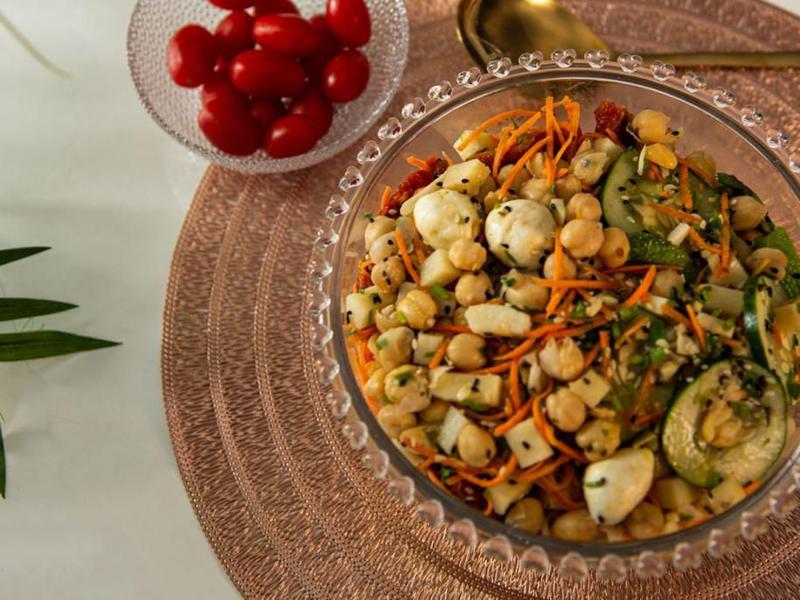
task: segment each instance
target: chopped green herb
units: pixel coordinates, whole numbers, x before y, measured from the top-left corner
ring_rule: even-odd
[[[653,317],[650,321],[650,327],[648,339],[650,343],[654,343],[658,340],[666,338],[666,325],[664,321],[659,318]]]
[[[389,341],[388,339],[381,337],[379,337],[376,342],[376,346],[379,350],[383,349],[388,345]]]
[[[449,467],[444,466],[440,468],[439,475],[440,480],[445,481],[454,475],[456,472],[455,470]]]
[[[501,277],[501,282],[504,286],[509,287],[509,288],[514,286],[515,285],[516,279],[512,277]]]
[[[701,301],[703,304],[707,304],[709,302],[710,298],[710,288],[708,287],[704,287],[700,292],[699,296]]]
[[[358,290],[359,295],[360,294],[365,294],[365,292],[366,288],[362,287]]]
[[[608,399],[613,409],[617,412],[621,412],[625,409],[620,399],[617,394],[609,394]]]
[[[551,185],[549,190],[551,194],[555,194],[556,192],[556,188],[555,183],[551,184]]]
[[[400,311],[396,311],[395,313],[397,321],[404,325],[408,323],[408,321],[404,314]]]
[[[679,521],[683,522],[692,520],[694,518],[693,515],[689,514],[688,514],[683,513],[679,514]]]
[[[737,402],[730,405],[735,415],[741,419],[749,419],[751,413],[750,408],[746,403]]]
[[[413,378],[413,373],[410,369],[396,374],[395,377],[396,381],[402,386],[406,383]]]
[[[614,323],[611,328],[611,332],[613,337],[617,340],[621,335],[621,331],[619,325],[616,323]]]
[[[633,315],[634,311],[633,309],[625,306],[621,306],[619,310],[620,317],[624,320],[627,320]]]
[[[488,407],[483,403],[467,399],[460,402],[460,405],[464,407],[474,411],[479,412],[485,411]]]
[[[655,362],[661,362],[667,359],[668,355],[664,349],[660,347],[656,347],[651,354],[651,359]]]
[[[450,294],[442,285],[437,283],[430,286],[429,289],[436,297],[442,300],[447,300],[450,298]]]
[[[424,356],[427,358],[432,358],[435,354],[435,352],[433,351],[428,351],[427,353],[426,351]]]
[[[595,481],[584,481],[583,487],[588,488],[599,488],[604,486],[607,482],[606,478],[601,478]]]
[[[716,487],[720,483],[722,478],[720,474],[716,471],[712,471],[709,476],[707,483],[707,487]]]
[[[574,310],[570,314],[570,318],[583,318],[586,314],[586,307],[583,301],[578,301]]]
[[[370,223],[374,222],[374,216],[372,213],[368,213],[364,215],[364,218],[370,222]]]
[[[371,296],[372,302],[375,304],[380,304],[381,302],[381,298],[380,294],[374,292]]]
[[[631,356],[630,361],[631,365],[639,365],[643,364],[648,360],[647,356],[642,354],[636,353]]]
[[[505,253],[507,257],[511,263],[516,265],[517,263],[516,259],[514,257],[510,252],[510,251],[506,249],[505,252]]]
[[[722,325],[724,330],[730,330],[734,328],[735,324],[734,320],[732,319],[728,319],[724,321]]]

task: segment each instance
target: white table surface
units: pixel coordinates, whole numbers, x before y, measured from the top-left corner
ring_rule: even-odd
[[[47,297],[81,304],[77,311],[40,319],[37,324],[123,341],[125,345],[96,353],[22,364],[0,365],[0,402],[6,446],[8,475],[7,500],[0,502],[0,598],[31,599],[225,599],[239,595],[216,560],[192,512],[179,477],[163,415],[159,362],[162,305],[172,250],[192,194],[205,166],[162,133],[142,110],[129,81],[125,55],[125,36],[131,2],[99,0],[8,0],[0,9],[51,59],[73,75],[70,80],[59,79],[35,64],[0,28],[0,246],[51,245],[52,251],[0,269],[0,293],[10,296]],[[800,14],[800,0],[780,0],[775,3]]]

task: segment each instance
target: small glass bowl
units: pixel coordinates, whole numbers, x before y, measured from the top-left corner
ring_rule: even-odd
[[[161,128],[190,150],[217,164],[245,173],[277,173],[306,168],[331,158],[356,140],[375,123],[397,91],[406,63],[409,41],[408,17],[403,0],[366,0],[372,23],[372,38],[362,50],[370,62],[370,79],[367,88],[359,98],[352,102],[336,106],[332,127],[310,152],[299,156],[274,160],[261,150],[251,156],[237,157],[221,152],[204,137],[197,124],[197,115],[200,108],[199,89],[180,88],[170,79],[166,64],[166,50],[169,39],[176,30],[189,23],[197,23],[213,31],[217,23],[228,13],[203,0],[137,0],[129,25],[127,47],[129,69],[138,94],[146,110]],[[325,0],[294,0],[302,15],[308,17],[325,12]]]
[[[377,132],[378,141],[367,141],[339,182],[339,190],[330,197],[325,224],[318,235],[310,277],[320,286],[313,298],[313,335],[320,379],[328,388],[327,398],[334,417],[342,419],[342,432],[355,450],[363,451],[362,462],[378,479],[386,479],[388,492],[415,510],[416,517],[434,527],[445,526],[451,538],[502,562],[517,561],[522,567],[545,573],[554,567],[562,577],[581,579],[594,569],[598,577],[617,581],[633,573],[642,578],[662,576],[670,565],[677,571],[699,567],[704,553],[719,559],[733,548],[738,536],[748,543],[766,531],[770,523],[784,517],[796,504],[795,492],[800,484],[800,466],[796,467],[800,434],[792,427],[783,453],[758,490],[731,509],[691,529],[645,541],[610,543],[576,543],[527,534],[489,518],[436,487],[413,467],[381,429],[365,402],[353,371],[344,334],[343,299],[351,290],[363,251],[364,214],[377,211],[384,184],[398,184],[410,171],[404,159],[409,153],[424,157],[447,150],[460,132],[491,114],[520,105],[540,104],[546,95],[568,95],[590,108],[606,98],[636,110],[647,108],[661,109],[672,117],[672,123],[686,129],[684,148],[711,152],[722,171],[735,173],[765,198],[775,223],[786,227],[793,239],[800,239],[800,158],[787,155],[788,138],[778,129],[766,128],[763,115],[753,106],[740,107],[732,90],[710,87],[702,77],[690,72],[677,77],[672,66],[658,63],[645,70],[639,56],[624,54],[612,63],[604,51],[587,52],[583,60],[577,60],[574,49],[557,50],[547,62],[539,52],[522,55],[515,66],[507,57],[488,64],[487,74],[474,67],[458,74],[454,83],[443,79],[403,108],[401,118],[390,117]],[[582,118],[584,130],[594,129],[590,110]]]

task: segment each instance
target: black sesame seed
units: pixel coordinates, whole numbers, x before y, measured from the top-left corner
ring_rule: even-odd
[[[501,243],[501,247],[502,247],[506,249],[510,248],[510,245],[507,243]]]
[[[589,385],[591,382],[591,381],[588,377],[584,377],[582,380],[585,384]]]
[[[438,181],[437,183],[436,181],[436,185],[439,187],[443,187],[443,183],[442,181]]]
[[[462,178],[461,181],[462,184],[466,184],[469,183],[469,179],[467,178]]]
[[[626,187],[623,186],[619,186],[618,189],[618,191],[626,191]]]
[[[530,449],[530,444],[526,441],[523,440],[522,444],[523,448],[528,449]]]
[[[451,310],[451,306],[447,305],[444,308],[444,313],[447,314],[445,315],[450,314]]]
[[[598,522],[602,524],[605,522],[604,516],[602,515],[598,515]]]
[[[391,240],[387,240],[387,244],[391,246],[394,245],[394,241],[390,239]]]

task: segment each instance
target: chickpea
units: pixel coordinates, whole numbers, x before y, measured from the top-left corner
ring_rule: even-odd
[[[408,412],[417,412],[425,409],[430,405],[430,401],[427,378],[424,369],[411,365],[404,365],[394,369],[386,374],[384,382],[384,389],[387,399],[401,410]]]
[[[502,297],[509,303],[524,310],[530,311],[543,310],[546,306],[550,296],[548,288],[538,285],[532,276],[521,272],[513,268],[501,279],[502,283]]]
[[[546,204],[550,199],[554,197],[550,190],[551,189],[546,179],[540,178],[533,178],[528,180],[520,187],[519,194],[521,198],[529,199],[541,204]]]
[[[537,152],[529,161],[525,168],[536,178],[541,178],[545,177],[545,152]]]
[[[393,231],[377,237],[369,249],[369,255],[373,262],[377,264],[385,259],[398,254],[399,250],[395,238]]]
[[[648,144],[660,142],[664,139],[668,132],[668,128],[670,117],[662,112],[650,109],[645,109],[636,114],[632,122],[632,126],[640,140]]]
[[[562,387],[556,392],[548,396],[546,400],[546,409],[548,417],[555,427],[562,431],[569,432],[575,432],[582,426],[586,418],[586,407],[581,397],[564,387]]]
[[[453,324],[467,326],[466,311],[467,307],[459,306],[454,310],[452,320]]]
[[[642,502],[631,512],[625,520],[625,525],[630,535],[637,540],[649,539],[657,536],[661,534],[664,527],[665,521],[664,515],[661,509],[655,505],[648,502]]]
[[[657,272],[650,291],[655,295],[667,298],[670,298],[673,290],[684,284],[684,278],[678,271],[670,269],[665,269]]]
[[[426,428],[420,426],[416,426],[402,431],[399,436],[399,440],[401,444],[407,447],[412,447],[412,446],[431,450],[435,450],[435,446],[429,437],[426,432]]]
[[[557,197],[562,198],[570,199],[575,195],[581,192],[583,188],[579,179],[573,174],[568,174],[555,182],[556,193]]]
[[[417,422],[416,416],[412,413],[400,410],[394,405],[386,405],[380,409],[376,416],[379,424],[389,437],[395,439],[399,436],[401,432],[415,426]]]
[[[411,328],[419,330],[428,329],[434,325],[437,312],[437,306],[435,302],[428,292],[416,289],[411,291],[397,304],[397,310],[402,313]]]
[[[397,256],[391,256],[374,265],[371,271],[371,280],[376,287],[382,292],[390,293],[396,291],[406,278],[406,272],[402,260]]]
[[[595,419],[584,425],[578,432],[575,439],[578,446],[584,449],[587,459],[592,462],[596,462],[609,457],[614,453],[621,443],[621,428],[619,424],[614,421],[602,419]]]
[[[583,369],[583,353],[572,338],[567,337],[559,339],[549,339],[544,347],[539,353],[538,357],[541,368],[549,376],[560,381],[567,382],[574,380],[580,375]]]
[[[509,192],[512,195],[517,195],[523,183],[532,178],[526,169],[522,169],[517,175],[511,185]],[[498,174],[497,181],[499,185],[503,185],[513,169],[513,165],[509,164],[501,168]]]
[[[485,350],[486,344],[483,337],[469,333],[462,333],[456,335],[451,339],[446,351],[446,356],[449,362],[458,369],[467,371],[482,368],[486,363]]]
[[[564,540],[579,542],[587,542],[597,539],[602,535],[598,525],[593,519],[587,509],[579,509],[564,513],[555,520],[551,527],[551,532],[554,537]]]
[[[374,333],[368,338],[367,343],[367,348],[373,356],[377,356],[379,349],[377,346],[377,341],[380,336],[380,333]],[[369,364],[375,363],[377,361],[372,361]],[[380,365],[378,362],[377,366],[379,367]]]
[[[402,324],[396,317],[396,310],[394,304],[386,306],[375,314],[375,324],[379,332],[384,333],[393,328],[397,328],[402,326]]]
[[[609,227],[603,230],[603,242],[598,253],[598,256],[606,267],[613,268],[621,266],[627,261],[630,253],[630,244],[626,233],[621,229],[614,227]]]
[[[701,435],[708,444],[716,448],[729,448],[741,442],[745,434],[744,425],[742,421],[734,415],[731,405],[723,400],[715,400],[705,415],[701,427]]]
[[[577,193],[568,199],[566,206],[566,212],[567,220],[580,219],[584,219],[592,221],[600,221],[602,214],[602,209],[599,200],[591,194],[585,193]]]
[[[377,216],[372,219],[365,228],[364,236],[365,244],[365,248],[370,249],[375,241],[382,236],[393,231],[395,227],[395,220],[385,216]]]
[[[435,400],[426,408],[419,413],[419,416],[422,422],[426,424],[440,424],[444,421],[445,416],[449,409],[451,403],[441,400]]]
[[[364,387],[364,390],[366,394],[374,399],[382,400],[384,395],[384,382],[387,371],[382,367],[375,370],[369,377]]]
[[[500,197],[498,191],[491,191],[485,195],[483,200],[484,212],[488,215],[499,203],[500,205],[503,201]]]
[[[497,451],[494,439],[488,432],[478,425],[470,424],[464,427],[459,434],[457,440],[457,447],[459,456],[466,464],[476,467],[485,467],[494,457]]]
[[[604,152],[588,151],[589,152],[580,153],[575,156],[572,161],[570,167],[571,172],[584,184],[589,185],[593,185],[599,181],[603,174],[608,157]]]
[[[575,279],[577,275],[577,265],[570,257],[566,255],[562,257],[562,268],[561,279]],[[553,279],[554,277],[555,259],[554,254],[550,254],[545,261],[543,268],[543,274],[546,279]]]
[[[785,254],[781,250],[770,248],[759,248],[752,252],[745,260],[745,265],[751,273],[753,275],[763,272],[778,280],[782,280],[785,276],[785,271],[788,264],[788,260]]]
[[[386,370],[390,370],[409,361],[412,354],[412,344],[415,336],[412,330],[407,327],[396,327],[388,330],[384,333],[380,335],[376,343],[378,350],[377,357],[381,364]]]
[[[587,219],[573,219],[566,224],[562,230],[560,236],[561,242],[574,259],[587,258],[596,255],[600,249],[604,241],[603,230],[602,224],[596,221],[592,221]]]
[[[767,215],[767,207],[762,203],[751,196],[738,196],[731,199],[730,203],[732,214],[731,222],[732,226],[735,231],[748,231],[756,228]]]
[[[475,241],[464,239],[458,239],[450,248],[448,252],[448,256],[452,264],[458,269],[466,271],[476,271],[480,269],[486,261],[487,257],[487,252],[483,245]]]
[[[539,501],[533,498],[523,498],[514,504],[508,512],[505,519],[506,524],[514,528],[533,534],[538,534],[541,530],[545,521],[544,509]]]
[[[481,271],[477,273],[465,273],[460,276],[455,287],[455,293],[456,299],[461,306],[470,306],[484,303],[492,297],[492,292],[493,288],[491,280],[486,272]]]

